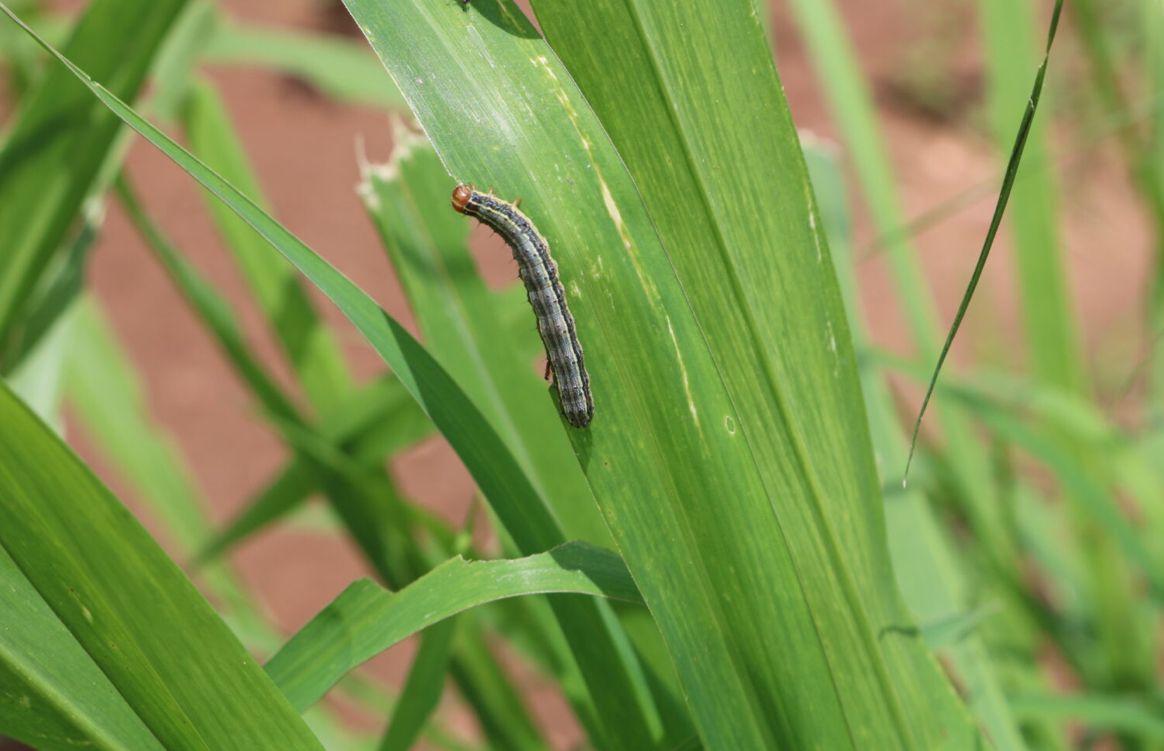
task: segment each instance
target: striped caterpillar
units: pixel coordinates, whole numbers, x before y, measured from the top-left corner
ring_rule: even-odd
[[[532,222],[515,205],[477,191],[471,185],[461,184],[452,193],[452,206],[456,211],[475,218],[501,235],[511,249],[537,321],[537,326],[559,394],[561,410],[567,421],[575,427],[584,428],[591,422],[594,410],[588,375],[584,365],[583,353],[554,260],[550,256],[549,246]]]

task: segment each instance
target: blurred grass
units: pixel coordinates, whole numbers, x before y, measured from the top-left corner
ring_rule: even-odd
[[[246,66],[264,68],[290,75],[308,83],[329,97],[339,101],[404,110],[405,102],[399,92],[383,75],[375,57],[364,48],[350,41],[321,35],[221,21],[203,51],[203,61],[214,66]]]
[[[1015,205],[1011,217],[1020,289],[1026,327],[1026,348],[1031,356],[1030,369],[1037,378],[1067,391],[1085,394],[1089,392],[1063,272],[1052,176],[1035,167],[1034,178],[1015,183],[1012,198]],[[1078,667],[1095,672],[1090,681],[1104,688],[1144,689],[1154,684],[1154,671],[1146,661],[1151,650],[1142,630],[1134,626],[1137,595],[1133,585],[1133,572],[1123,566],[1118,536],[1096,534],[1094,514],[1077,512],[1075,533],[1089,562],[1086,568],[1093,623],[1106,653],[1106,664],[1097,667],[1076,659]],[[1029,96],[1016,81],[1014,70],[1033,67],[1037,54],[1034,25],[1034,3],[985,0],[982,5],[991,86],[989,107],[996,132],[1004,140],[1010,113]],[[1094,492],[1082,489],[1102,484],[1095,457],[1083,447],[1074,446],[1063,436],[1054,436],[1068,457],[1057,472],[1068,494],[1079,493],[1077,509],[1087,509]],[[1042,163],[1046,163],[1046,129],[1036,118],[1027,137],[1026,148]],[[1080,475],[1069,480],[1064,473],[1081,464]],[[1145,573],[1152,574],[1149,562]]]
[[[999,647],[1025,643],[1029,661],[1043,634],[1055,640],[1082,679],[1097,686],[1121,685],[1126,689],[1145,691],[1157,684],[1152,658],[1155,640],[1143,605],[1136,605],[1139,578],[1155,579],[1155,554],[1110,501],[1111,488],[1143,473],[1127,473],[1126,460],[1093,443],[1088,444],[1044,415],[1010,416],[1024,405],[1012,401],[998,412],[979,402],[967,410],[966,417],[1002,430],[996,445],[1004,456],[1022,447],[1052,461],[1051,474],[1070,500],[1075,521],[1059,542],[1031,540],[1026,527],[1017,539],[1003,505],[992,517],[969,510],[976,534],[961,554],[994,562],[983,571],[975,572],[975,579],[999,577],[1008,616],[984,622],[985,641],[1000,666],[1003,686],[1023,690],[1035,676],[1029,663],[1016,672],[1010,668],[1023,660],[1000,660]],[[878,232],[889,249],[890,267],[905,291],[907,316],[916,332],[925,330],[929,317],[908,288],[925,289],[902,258],[893,256],[902,249],[903,236],[895,229],[887,158],[871,137],[876,131],[853,59],[846,51],[838,19],[824,2],[795,6],[846,141]],[[1032,205],[1016,204],[1019,244],[1026,243],[1024,296],[1030,306],[1027,333],[1032,345],[1032,368],[1052,385],[1086,395],[1088,378],[1072,321],[1065,309],[1066,293],[1056,268],[1063,263],[1056,228],[1060,220],[1048,199],[1053,178],[1046,159],[1036,159],[1036,174],[1016,181],[1016,192],[1028,195]],[[1028,98],[1025,79],[1015,71],[1034,68],[1032,46],[1035,35],[1030,8],[1007,3],[985,3],[984,23],[993,42],[988,60],[997,89],[993,107],[996,127],[1009,129]],[[1023,590],[1019,565],[1027,547],[1038,547],[1043,555],[1075,557],[1074,594],[1086,597],[1073,612],[1036,604],[1035,596],[1006,594]],[[927,459],[956,466],[968,459],[959,435],[950,435],[947,418],[941,421],[942,445],[927,449]],[[1042,732],[1030,735],[1032,717],[1023,716],[1029,740],[1039,747],[1055,747],[1058,741]],[[1136,497],[1146,499],[1148,509],[1154,499],[1150,481],[1131,479]],[[993,474],[984,462],[978,487],[985,500],[1006,487],[981,484]],[[1066,618],[1082,618],[1095,633],[1082,640]],[[913,548],[916,538],[892,536],[895,551]],[[1064,570],[1048,569],[1046,574],[1058,577]],[[994,543],[1006,540],[1009,554]],[[1097,651],[1096,634],[1105,646]],[[990,504],[1005,503],[1005,495]]]
[[[913,349],[921,356],[936,361],[940,337],[939,316],[929,296],[915,249],[901,228],[907,225],[889,156],[873,106],[872,95],[862,73],[833,0],[794,0],[791,7],[855,173],[858,187],[876,233],[885,241],[885,255],[900,305],[910,331]],[[954,496],[984,546],[1008,569],[1016,567],[1013,544],[991,484],[988,458],[967,420],[937,404],[933,414],[945,450],[926,457],[938,464],[954,486]]]
[[[6,93],[6,100],[17,101],[31,89],[40,72],[40,57],[37,45],[17,28],[12,26],[2,26],[0,31],[0,72],[3,82],[0,86]],[[15,0],[9,4],[21,17],[34,21],[38,20],[42,13],[40,0]],[[6,106],[0,113],[0,139],[5,137],[12,109]]]
[[[351,392],[353,384],[337,340],[319,317],[299,277],[263,239],[221,203],[208,196],[208,206],[225,245],[233,255],[265,320],[271,327],[308,400],[316,411],[326,414]],[[190,140],[190,150],[261,207],[265,203],[241,145],[235,137],[223,104],[214,89],[204,83],[194,85],[183,103],[183,126]]]
[[[1119,141],[1127,168],[1140,194],[1154,230],[1154,272],[1148,286],[1150,314],[1147,347],[1151,354],[1158,349],[1155,335],[1164,328],[1164,161],[1160,145],[1160,117],[1152,117],[1145,128],[1130,128],[1121,132]],[[1092,0],[1079,0],[1075,4],[1075,28],[1081,41],[1098,99],[1110,112],[1128,112],[1134,108],[1133,94],[1129,94],[1124,71],[1137,62],[1124,55],[1122,60],[1111,38],[1114,33],[1104,11]],[[1142,83],[1138,89],[1141,100],[1154,101],[1164,93],[1164,77],[1161,73],[1161,28],[1164,24],[1164,14],[1157,4],[1145,0],[1140,3],[1143,20],[1140,29],[1143,59],[1135,67],[1140,68]],[[1151,386],[1157,400],[1161,392],[1161,371],[1158,357],[1153,356]]]
[[[0,237],[4,237],[5,251],[0,257],[0,346],[12,336],[24,314],[24,306],[74,224],[82,203],[115,144],[121,123],[65,70],[56,65],[27,97],[0,153]],[[77,23],[63,49],[110,89],[124,99],[134,99],[167,33],[186,3],[182,0],[95,0]],[[0,361],[0,371],[14,365]]]

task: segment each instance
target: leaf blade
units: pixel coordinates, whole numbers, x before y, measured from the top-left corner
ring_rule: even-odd
[[[443,564],[397,593],[389,593],[366,579],[352,585],[299,632],[266,664],[267,671],[296,707],[302,709],[313,703],[346,672],[415,632],[471,608],[500,599],[534,594],[567,593],[616,598],[629,602],[641,602],[634,584],[617,554],[582,543],[568,543],[551,551],[519,559],[470,562],[458,557]]]
[[[0,489],[6,500],[0,507],[0,543],[60,619],[165,747],[174,749],[245,748],[317,749],[321,748],[284,699],[201,596],[134,519],[58,439],[36,420],[5,386],[0,386],[0,417],[7,428],[0,432]]]
[[[5,334],[14,324],[22,306],[61,243],[117,139],[121,123],[93,101],[65,70],[51,70],[28,101],[0,152],[0,236],[5,237],[6,252],[0,256],[0,334]],[[167,32],[185,5],[187,0],[101,0],[90,5],[65,47],[124,99],[134,97]]]

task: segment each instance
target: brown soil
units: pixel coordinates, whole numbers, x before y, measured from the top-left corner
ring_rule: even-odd
[[[145,379],[153,415],[172,432],[217,521],[237,512],[287,458],[216,350],[114,206],[92,263],[91,281]],[[330,103],[273,74],[231,69],[209,73],[224,94],[278,217],[403,321],[412,319],[354,192],[357,174],[353,143],[362,135],[374,159],[389,153],[388,120],[382,112]],[[917,13],[923,0],[875,3],[846,0],[842,5],[863,64],[874,83],[904,202],[913,216],[998,173],[996,154],[976,126],[978,71],[974,35],[961,28],[945,40],[955,96],[936,107],[899,75],[910,64],[906,52],[944,33],[939,10]],[[1110,150],[1091,159],[1087,180],[1070,180],[1062,197],[1074,297],[1094,358],[1105,361],[1113,330],[1128,342],[1135,330],[1150,238],[1136,200]],[[234,559],[281,629],[294,630],[365,571],[356,553],[343,540],[276,529],[243,546]],[[265,361],[276,362],[275,349],[216,235],[193,181],[140,141],[129,157],[130,172],[145,192],[149,209],[199,267],[242,310],[245,327]],[[952,316],[973,263],[994,203],[989,196],[916,237],[939,309]],[[473,497],[473,483],[448,447],[436,439],[400,458],[395,468],[409,494],[455,521],[461,520]],[[798,125],[828,137],[836,131],[783,1],[774,6],[779,66]],[[985,347],[975,331],[1017,325],[1012,266],[1004,241],[993,259],[961,350],[980,353]],[[908,350],[906,328],[897,310],[895,291],[881,260],[860,263],[865,315],[878,341],[895,350]],[[322,0],[231,0],[225,4],[235,17],[271,24],[333,29],[346,25]],[[552,692],[529,679],[559,746],[564,749],[579,738]],[[327,304],[320,306],[338,324],[355,368],[365,377],[381,369],[379,360]],[[514,274],[506,251],[477,237],[480,264],[490,280],[508,280]],[[375,661],[375,672],[397,685],[407,669],[411,648],[401,648]],[[125,490],[83,435],[75,443],[117,491]],[[1021,364],[1014,337],[985,351],[990,359]],[[857,248],[867,247],[874,238],[858,211]],[[972,16],[958,3],[939,3],[944,12]],[[1129,372],[1133,364],[1125,351],[1117,361]],[[1058,153],[1072,153],[1067,138]]]

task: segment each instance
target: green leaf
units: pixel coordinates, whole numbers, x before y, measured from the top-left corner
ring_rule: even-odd
[[[450,647],[456,632],[456,620],[450,618],[425,630],[421,636],[420,646],[414,659],[407,679],[380,746],[380,751],[408,751],[413,745],[429,716],[435,711],[443,691]]]
[[[51,432],[20,404],[5,385],[0,390],[0,497],[0,546],[162,745],[169,749],[316,749],[321,748],[283,698],[202,597],[133,518]]]
[[[227,207],[207,194],[210,211],[227,247],[234,256],[266,320],[271,326],[305,393],[317,410],[325,413],[350,392],[353,386],[338,343],[327,326],[319,317],[298,275],[267,242]],[[192,152],[261,208],[265,204],[257,180],[231,124],[223,103],[211,85],[202,83],[193,87],[187,100],[183,118]]]
[[[350,41],[330,38],[323,36],[224,21],[217,29],[204,52],[204,61],[213,65],[266,67],[300,78],[327,95],[341,101],[403,110],[404,101],[372,54]]]
[[[1032,130],[1039,103],[1062,8],[1062,0],[1057,0],[1049,27],[1043,59],[1039,67],[1016,134],[992,219],[969,283],[960,303],[940,353],[915,422],[910,453],[911,459],[922,421],[944,363],[974,294],[989,256],[1012,192],[1028,139]],[[908,475],[908,459],[905,473]]]
[[[966,572],[922,492],[917,487],[899,488],[897,470],[904,465],[907,448],[889,385],[876,368],[862,365],[861,376],[871,436],[883,485],[897,490],[885,502],[887,530],[896,579],[913,616],[921,623],[957,623],[973,602]],[[931,647],[947,646],[945,652],[960,685],[963,697],[998,749],[1023,750],[1026,746],[1003,696],[1000,679],[984,641],[973,633],[948,645],[938,644],[926,634]],[[821,210],[822,221],[837,263],[837,273],[857,348],[865,347],[867,336],[859,317],[859,299],[851,252],[850,221],[840,162],[822,143],[807,141],[805,152]]]
[[[65,379],[69,406],[99,453],[136,492],[139,499],[148,504],[153,517],[164,525],[166,539],[182,555],[189,555],[212,529],[203,509],[203,503],[171,437],[153,422],[136,372],[95,300],[82,297],[74,318],[65,371]],[[224,567],[215,567],[203,572],[202,583],[209,589],[236,632],[249,647],[267,653],[277,645],[274,631],[257,611],[233,573]]]
[[[794,678],[773,669],[761,694],[781,708],[763,719],[775,737],[767,743],[904,747],[967,743],[976,731],[923,643],[880,638],[881,630],[908,620],[891,575],[878,499],[879,493],[845,317],[797,137],[762,28],[749,2],[719,2],[712,14],[692,4],[621,0],[566,5],[534,0],[540,26],[597,113],[636,182],[712,352],[764,488],[748,511],[727,511],[748,520],[751,530],[730,538],[734,544],[749,534],[779,538],[787,549],[787,563],[767,559],[765,569],[791,565],[792,580],[768,587],[803,598],[818,644],[785,644],[804,658]],[[719,719],[704,715],[700,729],[707,744],[740,748]],[[798,628],[791,612],[771,613],[760,600],[745,611],[754,621]],[[735,649],[760,651],[767,646],[736,633]],[[907,708],[926,704],[924,720]],[[796,692],[778,689],[792,680],[799,682]],[[741,588],[755,593],[756,581]]]
[[[790,5],[842,137],[843,144],[877,234],[885,239],[887,264],[896,289],[896,296],[912,337],[914,349],[924,356],[937,356],[938,314],[927,292],[928,286],[906,232],[904,215],[888,151],[879,126],[871,92],[837,10],[835,0],[792,0]],[[991,485],[989,460],[963,416],[938,404],[934,415],[939,420],[956,495],[982,544],[1004,561],[1015,561],[1006,527],[1006,516]]]
[[[847,565],[834,572],[827,554],[807,567],[789,556],[789,536],[777,521],[777,507],[801,515],[820,498],[769,497],[752,454],[753,435],[744,430],[632,182],[586,107],[528,26],[485,0],[471,8],[432,6],[371,9],[360,19],[379,45],[418,59],[394,69],[399,83],[407,80],[414,103],[447,164],[475,178],[506,175],[505,193],[536,184],[538,191],[522,191],[543,230],[560,252],[560,267],[574,303],[581,334],[597,357],[591,381],[606,407],[589,431],[571,434],[603,511],[666,637],[709,745],[729,748],[770,746],[779,741],[853,744],[869,735],[917,746],[891,686],[874,623],[866,621]],[[454,445],[522,548],[558,535],[514,459],[468,399],[399,326],[294,238],[97,84],[90,84],[94,94],[249,220],[336,301],[372,341]],[[490,168],[490,143],[473,131],[471,112],[497,115],[506,127],[483,135],[516,134],[528,127],[538,137],[500,144],[507,156],[502,167]],[[908,680],[937,668],[904,664],[897,654],[926,656],[918,643],[888,643],[892,667]],[[461,60],[499,54],[495,77],[466,77]],[[867,555],[881,530],[860,528],[844,547]],[[595,247],[583,276],[581,249],[554,240],[562,237],[586,237]],[[554,163],[570,165],[570,182],[540,172]],[[745,52],[764,45],[759,27],[745,31]],[[453,79],[417,73],[429,64],[458,72]],[[839,605],[843,618],[831,610],[814,613],[805,598],[811,594],[813,605]],[[842,714],[839,687],[857,706]],[[854,650],[855,663],[828,659]],[[861,575],[889,581],[876,567]],[[818,364],[821,352],[805,352],[807,363]],[[828,409],[814,392],[806,404]],[[841,360],[855,385],[851,357]],[[801,197],[806,183],[803,174],[794,176]],[[965,731],[949,727],[951,744]],[[848,435],[862,445],[863,427]],[[828,349],[828,339],[816,337],[815,346]],[[837,599],[837,576],[847,594]],[[803,256],[815,264],[815,248]],[[799,493],[805,477],[790,487]]]
[[[1087,390],[1087,377],[1061,251],[1064,246],[1058,230],[1057,193],[1049,153],[1046,118],[1033,121],[1022,148],[1024,162],[1023,179],[1014,182],[1010,198],[1013,207],[1008,221],[1014,240],[1014,254],[1022,308],[1026,347],[1031,372],[1041,379],[1070,391],[1082,393]],[[1033,97],[1024,74],[1037,69],[1041,55],[1036,13],[1043,5],[1031,0],[980,0],[987,78],[987,105],[995,140],[1002,150],[1012,146],[1016,117]],[[1033,95],[1036,106],[1040,92],[1037,88]]]
[[[385,456],[390,457],[432,434],[432,424],[393,377],[385,377],[365,389],[353,392],[346,401],[324,416],[318,427],[322,436],[369,466],[380,466]],[[220,556],[298,508],[314,493],[320,490],[320,478],[306,459],[295,457],[288,461],[224,528],[205,541],[196,557],[201,564]]]
[[[417,576],[417,552],[409,534],[407,510],[394,485],[380,467],[373,470],[355,466],[335,447],[314,432],[271,376],[248,350],[229,305],[185,260],[148,217],[123,179],[117,187],[129,214],[180,289],[210,329],[285,440],[318,472],[320,485],[348,531],[378,575],[393,586],[401,586]],[[515,691],[511,689],[501,668],[486,651],[470,655],[457,653],[453,673],[456,679],[470,682],[461,686],[481,714],[481,720],[491,738],[510,748],[541,748],[540,741]],[[253,209],[257,216],[292,244],[299,243],[210,169],[195,160],[193,164],[234,197]],[[332,278],[349,287],[352,296],[382,314],[378,307],[337,274]],[[160,138],[156,143],[173,144],[154,130]],[[455,409],[457,404],[441,401],[442,406]],[[304,245],[301,250],[318,261]],[[193,158],[174,146],[175,152]],[[474,662],[471,666],[464,665],[465,658]],[[489,700],[473,701],[487,695]],[[483,650],[482,642],[473,646]]]
[[[117,118],[89,95],[65,69],[53,68],[27,100],[0,154],[0,237],[4,238],[5,253],[0,254],[0,338],[15,324],[26,301],[63,242],[113,145],[121,126]],[[140,87],[171,25],[185,5],[185,0],[97,0],[90,4],[65,46],[67,52],[118,96],[131,100]]]
[[[4,627],[0,629],[0,736],[8,736],[45,751],[72,750],[82,745],[97,749],[131,751],[135,749],[162,751],[162,746],[34,588],[4,549],[0,546],[0,608],[4,614]]]
[[[315,281],[369,339],[458,450],[482,488],[500,506],[506,529],[528,550],[560,544],[564,536],[542,505],[533,486],[481,414],[406,330],[388,317],[364,294],[223,180],[73,66],[73,70],[105,104],[246,218],[248,222]],[[630,673],[623,680],[636,688],[633,700],[613,704],[621,713],[605,718],[630,741],[661,732],[652,713],[651,700],[639,678]],[[589,637],[600,627],[601,611],[589,605],[565,605],[562,610],[579,614],[577,618],[560,617],[565,627],[579,630],[575,648],[600,655],[615,650],[621,655],[620,670],[634,670],[628,646],[615,643],[607,647]],[[255,371],[250,374],[257,384],[263,379],[268,411],[293,421],[284,399],[278,399],[274,384]],[[221,332],[231,333],[227,313],[216,304],[207,306],[203,314],[219,319]],[[233,334],[223,341],[233,348],[233,358],[242,363],[248,357]],[[373,530],[361,524],[352,524],[353,532]],[[581,664],[602,665],[601,661],[581,659]],[[200,296],[210,301],[214,297],[205,288]],[[609,683],[610,674],[596,676]]]
[[[465,243],[468,232],[467,221],[447,206],[453,183],[424,139],[397,128],[394,156],[386,166],[364,165],[361,192],[379,230],[430,349],[491,419],[541,494],[564,535],[600,545],[612,543],[599,514],[590,489],[568,442],[548,389],[534,373],[531,361],[520,359],[521,343],[510,336],[494,299],[477,273]],[[582,706],[580,696],[570,695],[578,717],[601,716],[610,731],[629,744],[650,742],[640,714],[635,715],[638,694],[648,692],[636,658],[625,649],[626,637],[601,602],[553,602],[567,636],[576,653],[576,664],[588,681],[594,706]],[[560,676],[570,684],[577,682],[573,676]],[[638,736],[631,722],[638,722]]]
[[[1024,718],[1076,723],[1081,723],[1092,731],[1113,731],[1125,733],[1134,733],[1157,743],[1164,741],[1164,721],[1158,701],[1149,701],[1134,696],[1068,695],[1012,695],[1010,701],[1018,715]]]
[[[548,552],[519,559],[471,562],[458,557],[445,563],[398,592],[392,594],[369,580],[358,580],[294,636],[267,664],[266,670],[296,708],[303,709],[315,702],[347,672],[412,634],[465,610],[504,598],[551,593],[570,593],[613,598],[629,602],[642,601],[621,559],[614,553],[581,542],[563,545]]]

